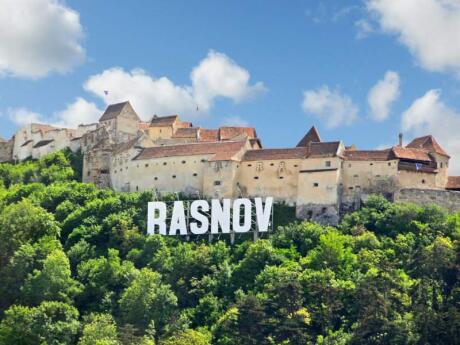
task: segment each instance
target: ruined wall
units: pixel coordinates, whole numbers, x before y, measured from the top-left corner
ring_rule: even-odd
[[[8,162],[12,161],[14,139],[12,139],[8,141],[0,141],[0,163],[3,162]]]
[[[411,202],[422,205],[436,204],[446,209],[451,212],[460,211],[460,192],[455,191],[437,190],[421,189],[412,188],[408,189],[402,189],[396,192],[394,196],[394,202]]]

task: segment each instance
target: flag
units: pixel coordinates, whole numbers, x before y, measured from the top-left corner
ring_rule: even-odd
[[[104,94],[107,95],[109,94],[109,91],[108,90],[104,90]]]
[[[422,164],[420,163],[415,163],[416,169],[417,171],[421,169],[422,169]]]

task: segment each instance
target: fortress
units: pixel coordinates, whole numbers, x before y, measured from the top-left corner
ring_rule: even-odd
[[[74,151],[82,150],[84,157],[82,182],[94,183],[102,188],[110,188],[122,192],[155,190],[159,193],[175,192],[212,198],[260,197],[273,196],[275,200],[295,206],[298,218],[309,219],[323,223],[336,224],[341,214],[359,207],[361,202],[370,194],[382,194],[393,201],[412,201],[420,203],[437,203],[451,210],[460,210],[460,177],[448,176],[449,156],[431,135],[420,137],[403,146],[401,134],[398,145],[383,150],[359,150],[354,146],[345,146],[342,141],[323,142],[315,126],[311,128],[294,148],[264,149],[253,127],[221,127],[217,129],[207,129],[193,126],[191,122],[183,122],[177,115],[161,117],[155,116],[148,123],[142,122],[128,101],[108,106],[97,124],[81,125],[76,129],[70,129],[41,124],[31,124],[19,129],[10,140],[0,139],[0,162],[19,161],[31,158],[36,159],[50,153],[67,147]]]

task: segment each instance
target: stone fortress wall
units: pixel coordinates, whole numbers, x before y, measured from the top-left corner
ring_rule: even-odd
[[[37,159],[49,153],[68,147],[75,151],[81,149],[84,155],[82,181],[123,192],[153,190],[159,193],[174,192],[212,198],[257,197],[272,196],[278,201],[297,206],[297,217],[335,225],[341,214],[360,207],[361,201],[371,194],[378,193],[396,201],[411,201],[423,204],[433,202],[452,210],[460,210],[460,178],[448,176],[449,156],[431,135],[417,138],[404,147],[401,136],[398,145],[381,150],[359,150],[353,146],[345,146],[342,141],[324,142],[315,128],[311,128],[295,147],[279,149],[264,149],[255,129],[248,127],[221,127],[217,129],[194,127],[192,123],[183,121],[176,115],[159,117],[154,115],[150,122],[142,122],[128,101],[109,106],[96,124],[82,125],[75,130],[40,124],[31,124],[17,130],[13,138],[9,140],[0,139],[0,161],[19,161],[30,158]]]

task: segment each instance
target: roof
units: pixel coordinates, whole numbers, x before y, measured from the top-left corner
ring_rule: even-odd
[[[33,142],[33,140],[29,139],[31,140],[28,140],[21,145],[21,147],[24,147]]]
[[[386,161],[392,159],[392,153],[390,149],[382,150],[359,150],[349,149],[344,151],[344,156],[346,160],[355,161]]]
[[[275,160],[282,159],[302,159],[307,157],[308,153],[308,148],[300,147],[298,148],[272,149],[268,149],[248,150],[245,154],[242,159],[244,161]]]
[[[157,158],[180,156],[207,155],[215,155],[211,160],[231,160],[244,146],[246,142],[244,141],[229,141],[227,142],[197,143],[191,143],[183,145],[162,146],[158,147],[151,147],[143,149],[139,155],[134,158],[136,160],[141,160]]]
[[[308,132],[305,135],[299,142],[297,145],[297,147],[305,147],[309,145],[310,143],[315,142],[321,142],[321,140],[318,132],[314,125],[312,126]]]
[[[114,149],[114,153],[119,153],[130,149],[136,146],[137,143],[139,138],[135,138],[130,140],[129,140],[126,142],[116,145]]]
[[[33,147],[33,148],[37,148],[45,146],[49,144],[55,140],[53,139],[49,139],[51,140],[42,140],[36,143]]]
[[[170,126],[174,124],[178,119],[178,115],[163,116],[161,117],[154,115],[150,123],[151,126],[160,127]]]
[[[451,189],[460,190],[460,176],[449,176],[448,179],[446,187],[446,189]]]
[[[410,148],[414,148],[421,149],[431,152],[434,152],[444,156],[449,157],[449,156],[445,151],[439,144],[433,136],[429,135],[421,137],[417,138],[416,138],[409,143],[406,147]]]
[[[424,161],[428,162],[432,160],[431,158],[425,150],[414,148],[396,146],[392,148],[392,151],[395,157],[401,159],[407,159],[411,160]]]
[[[172,138],[190,138],[195,139],[199,136],[198,135],[199,128],[195,127],[192,127],[188,128],[178,128],[172,136]]]
[[[129,101],[109,105],[106,109],[99,121],[105,121],[113,119],[119,116],[125,106],[129,104]]]
[[[148,129],[150,125],[149,123],[141,122],[138,124],[138,128],[142,130],[144,129]]]
[[[257,137],[255,129],[251,127],[220,127],[219,130],[219,139],[222,140],[229,140],[242,134],[245,134],[248,138],[252,139]]]
[[[209,129],[204,129],[200,128],[199,131],[199,140],[204,142],[211,141],[218,141],[219,139],[219,130]]]
[[[337,142],[311,142],[309,148],[309,156],[310,158],[321,157],[332,157],[337,155],[338,150],[340,146],[340,141],[335,141]]]

